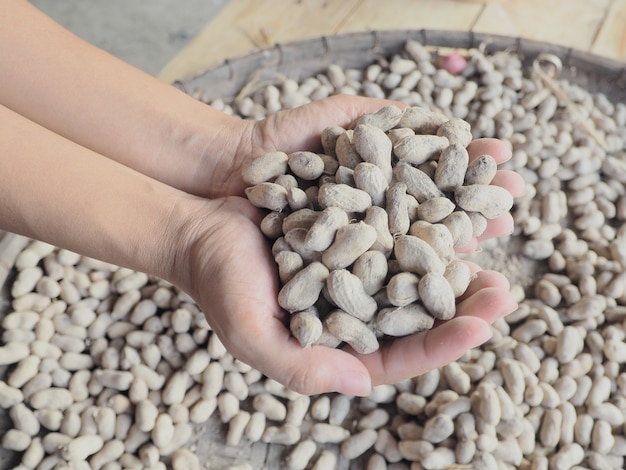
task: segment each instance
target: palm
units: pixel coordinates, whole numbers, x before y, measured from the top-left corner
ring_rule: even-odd
[[[205,313],[210,324],[227,348],[234,356],[294,390],[306,393],[337,391],[353,394],[366,394],[370,384],[391,383],[415,376],[453,361],[470,349],[484,342],[491,334],[490,323],[515,309],[506,279],[500,274],[488,271],[480,272],[459,304],[456,317],[429,331],[385,343],[378,352],[365,356],[360,356],[349,350],[334,349],[318,346],[302,349],[286,328],[288,316],[277,304],[278,281],[277,271],[268,243],[258,228],[262,214],[241,197],[229,197],[204,202],[206,214],[196,228],[193,244],[187,258],[193,263],[185,284]],[[245,159],[273,150],[292,151],[306,149],[315,150],[319,145],[319,134],[327,125],[336,124],[346,126],[361,113],[377,111],[386,102],[350,97],[337,97],[270,117],[252,126],[249,142],[241,147],[233,159],[215,168],[214,176],[219,182],[213,191],[222,195],[242,195],[244,184],[241,177],[241,165]],[[468,149],[472,158],[488,152],[500,163],[510,158],[510,152],[503,143],[492,138],[473,142]],[[505,187],[516,197],[523,192],[524,183],[519,176],[510,172],[500,171],[493,183]],[[492,221],[483,238],[504,235],[512,230],[512,217],[507,214],[500,219]],[[476,248],[474,243],[466,249]]]
[[[457,318],[430,331],[384,344],[378,352],[367,356],[359,356],[349,351],[316,346],[304,349],[291,337],[286,325],[288,319],[277,303],[278,279],[268,243],[258,228],[258,221],[262,214],[242,198],[228,198],[222,200],[204,201],[195,231],[195,240],[187,258],[193,261],[189,267],[188,279],[193,280],[189,291],[197,301],[215,332],[234,356],[294,390],[306,393],[320,393],[339,389],[355,393],[367,393],[363,388],[348,388],[338,380],[345,379],[351,373],[375,384],[394,382],[420,374],[456,359],[468,349],[484,342],[490,333],[489,323],[513,309],[505,277],[493,272],[480,272],[466,296],[459,305]]]

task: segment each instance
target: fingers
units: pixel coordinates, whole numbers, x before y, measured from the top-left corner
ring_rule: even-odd
[[[507,161],[512,157],[512,153],[510,145],[501,140],[493,138],[482,138],[473,140],[467,147],[470,159],[470,161],[482,155],[487,154],[493,157],[498,165]]]
[[[292,337],[279,319],[274,318],[271,322],[264,324],[261,329],[255,331],[255,336],[244,344],[234,345],[236,357],[292,390],[305,395],[332,392],[338,392],[352,395],[365,396],[371,392],[371,380],[368,371],[358,358],[342,350],[320,346],[312,346],[305,349]]]
[[[499,165],[509,160],[512,156],[510,145],[500,140],[492,138],[484,138],[474,140],[468,145],[467,149],[470,157],[470,161],[482,155],[487,154],[492,156]],[[499,169],[491,184],[506,188],[514,197],[518,197],[524,194],[525,184],[523,178],[515,172]]]
[[[513,297],[508,290],[494,287],[490,287],[481,290],[465,299],[457,305],[457,309],[456,318],[468,316],[480,318],[490,324],[514,311],[517,307],[517,304]]]
[[[462,316],[449,321],[436,328],[410,336],[396,339],[382,346],[381,351],[365,356],[357,356],[369,371],[374,385],[385,383],[395,383],[410,377],[414,377],[457,360],[470,349],[480,345],[489,339],[492,334],[489,324],[481,319],[468,316]]]
[[[514,229],[514,220],[511,214],[507,212],[496,218],[488,221],[485,231],[478,237],[478,241],[512,234]]]
[[[500,272],[489,270],[479,270],[475,272],[475,277],[459,300],[461,301],[468,298],[483,289],[488,288],[496,288],[508,291],[510,288],[510,284],[507,278]]]
[[[303,106],[276,114],[264,121],[260,121],[262,128],[261,132],[267,142],[262,146],[264,151],[274,150],[278,149],[287,153],[299,150],[321,151],[320,135],[325,128],[334,125],[348,128],[356,118],[363,114],[375,112],[385,106],[394,105],[401,108],[407,107],[403,103],[387,100],[348,95],[336,95],[319,101],[315,101]]]
[[[506,170],[498,170],[494,178],[491,183],[492,184],[502,187],[508,190],[514,198],[520,197],[524,194],[525,190],[525,183],[522,177],[518,174],[512,171]]]

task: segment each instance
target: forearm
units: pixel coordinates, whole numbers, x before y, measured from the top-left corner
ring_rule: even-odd
[[[77,145],[47,130],[0,105],[0,228],[34,238],[109,262],[161,276],[165,275],[174,253],[168,242],[180,215],[176,208],[179,201],[189,196],[120,164]]]
[[[241,120],[226,115],[188,96],[179,90],[144,73],[81,40],[55,23],[24,0],[5,0],[0,11],[0,55],[3,59],[0,68],[0,103],[53,131],[71,140],[150,176],[189,192],[198,193],[200,188],[207,187],[205,195],[211,195],[210,179],[213,168],[224,152],[226,162],[238,146],[245,124]]]

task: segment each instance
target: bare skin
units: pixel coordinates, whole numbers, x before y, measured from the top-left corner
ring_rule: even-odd
[[[302,394],[335,391],[365,396],[375,384],[396,382],[446,364],[491,337],[490,323],[516,309],[505,277],[492,271],[480,271],[459,305],[456,317],[431,331],[390,342],[374,354],[362,357],[347,350],[314,347],[303,350],[285,327],[286,314],[277,305],[278,278],[268,245],[257,226],[263,214],[244,199],[240,168],[246,160],[272,150],[289,151],[318,148],[319,133],[328,125],[347,125],[361,114],[378,110],[386,101],[344,96],[335,97],[272,116],[262,121],[245,121],[224,114],[86,44],[48,19],[24,0],[7,0],[0,11],[0,82],[0,228],[35,238],[122,266],[150,273],[172,282],[194,298],[231,354]],[[500,164],[511,157],[509,148],[500,141],[488,139],[470,143],[471,157],[490,152]],[[518,197],[523,192],[524,182],[514,173],[499,171],[494,182]],[[485,236],[498,236],[512,232],[512,219],[509,214],[491,222]]]

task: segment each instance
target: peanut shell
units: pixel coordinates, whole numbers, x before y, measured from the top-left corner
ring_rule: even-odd
[[[329,331],[333,336],[349,345],[359,354],[369,354],[378,350],[379,346],[377,338],[370,328],[364,323],[351,315],[340,310],[336,310],[329,315],[324,322]]]
[[[337,269],[330,272],[326,282],[329,295],[335,305],[345,312],[364,322],[367,322],[372,319],[377,310],[377,305],[375,300],[366,292],[360,279],[355,275],[344,269]]]
[[[413,334],[417,332],[427,330],[433,327],[435,319],[422,306],[417,303],[412,303],[402,307],[385,308],[381,310],[376,317],[376,328],[381,332],[390,336],[405,336]]]
[[[327,268],[320,262],[313,262],[300,271],[288,282],[281,288],[278,297],[278,302],[280,306],[289,312],[295,312],[304,310],[314,305],[325,285],[329,272]]]

